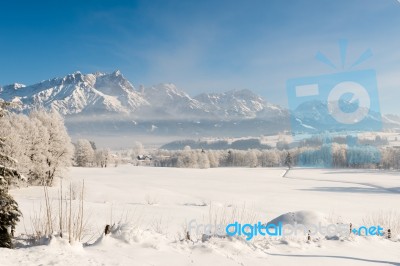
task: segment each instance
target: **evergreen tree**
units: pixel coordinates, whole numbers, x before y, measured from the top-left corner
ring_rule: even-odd
[[[2,152],[4,145],[4,138],[0,137],[0,247],[8,248],[12,248],[11,238],[14,232],[16,224],[19,220],[21,213],[18,207],[18,204],[8,192],[9,185],[12,183],[15,178],[21,178],[21,175],[13,168],[17,162],[13,158]],[[10,105],[5,102],[0,100],[0,118],[4,117],[4,108]]]
[[[15,227],[21,215],[21,213],[18,207],[18,204],[8,192],[8,186],[7,182],[4,177],[0,175],[0,247],[8,248],[12,248],[12,244],[11,239],[14,233]]]

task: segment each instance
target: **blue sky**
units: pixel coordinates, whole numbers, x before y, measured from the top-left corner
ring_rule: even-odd
[[[269,101],[286,106],[286,79],[334,73],[342,70],[334,70],[314,59],[319,50],[335,62],[339,65],[340,57],[337,40],[345,38],[349,41],[346,63],[354,62],[368,47],[373,51],[373,57],[353,70],[372,68],[376,70],[382,111],[386,113],[400,113],[398,102],[400,95],[400,3],[395,0],[340,0],[240,1],[204,1],[192,0],[170,1],[165,0],[139,1],[2,1],[0,7],[0,85],[16,82],[28,84],[78,71],[85,73],[100,71],[109,72],[118,69],[136,86],[142,84],[146,86],[171,81],[191,95],[206,92],[248,88],[264,97]]]

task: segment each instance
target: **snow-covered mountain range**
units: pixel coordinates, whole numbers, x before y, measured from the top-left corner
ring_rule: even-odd
[[[33,85],[27,86],[20,84],[16,84],[5,86],[0,89],[0,95],[4,100],[17,102],[21,103],[21,109],[24,111],[40,106],[50,109],[54,109],[63,115],[99,113],[105,112],[118,113],[128,113],[136,110],[142,106],[149,104],[134,88],[130,82],[125,79],[119,71],[117,71],[111,74],[97,73],[85,75],[79,72],[74,73],[61,78],[55,78],[43,81]]]
[[[235,119],[254,118],[258,116],[279,115],[285,115],[285,109],[269,103],[249,90],[234,90],[223,93],[202,94],[192,98],[182,90],[178,89],[174,84],[161,84],[146,88],[141,86],[137,89],[118,71],[111,73],[102,73],[84,74],[77,72],[61,78],[49,79],[33,85],[26,86],[18,83],[0,87],[0,97],[7,101],[19,102],[22,111],[27,111],[38,106],[42,106],[49,109],[54,109],[64,115],[117,114],[127,114],[142,118],[160,119],[166,118],[221,119]]]
[[[124,77],[119,70],[112,73],[103,73],[83,74],[78,72],[59,78],[50,79],[28,86],[17,83],[0,87],[0,98],[19,103],[20,111],[25,112],[40,106],[56,110],[65,116],[69,132],[81,133],[104,132],[112,131],[117,134],[123,132],[139,134],[179,135],[192,136],[222,135],[227,136],[244,136],[266,134],[274,134],[291,129],[310,132],[315,132],[319,129],[330,130],[338,130],[338,125],[327,112],[327,103],[319,102],[307,102],[301,105],[295,110],[290,111],[277,105],[268,102],[261,97],[248,90],[233,90],[221,93],[205,93],[192,97],[172,84],[161,84],[149,87],[140,86],[136,88]],[[400,129],[400,117],[395,115],[382,116],[372,113],[363,123],[363,129],[376,128],[377,123],[382,122],[384,128]]]

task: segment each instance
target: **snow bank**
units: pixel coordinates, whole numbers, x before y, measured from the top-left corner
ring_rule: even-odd
[[[276,224],[282,223],[282,225],[291,224],[289,225],[301,224],[306,226],[310,226],[321,223],[321,224],[325,224],[325,225],[329,223],[327,216],[322,213],[313,211],[309,211],[301,210],[303,211],[290,212],[283,214],[268,222],[267,224]]]

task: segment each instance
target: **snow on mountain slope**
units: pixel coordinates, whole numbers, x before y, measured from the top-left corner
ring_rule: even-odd
[[[111,74],[107,75],[108,74],[101,75],[97,77],[95,85],[96,89],[107,95],[115,97],[125,106],[129,107],[129,111],[133,111],[143,106],[149,105],[149,103],[141,96],[139,92],[137,92],[132,84],[128,80],[124,78],[120,71],[116,71]]]
[[[252,132],[256,126],[265,134],[275,124],[280,126],[279,130],[289,130],[290,119],[292,129],[299,131],[314,132],[321,130],[340,130],[341,124],[336,122],[329,113],[326,103],[318,101],[303,102],[296,110],[292,110],[292,120],[288,109],[267,102],[261,97],[248,90],[235,90],[219,93],[205,93],[192,97],[171,83],[164,83],[146,88],[141,86],[138,90],[118,71],[111,73],[103,73],[83,74],[78,72],[59,78],[49,79],[33,85],[14,84],[0,87],[0,98],[9,101],[19,102],[21,111],[26,112],[38,106],[56,110],[70,119],[75,116],[93,119],[92,115],[101,115],[101,119],[109,117],[114,121],[115,115],[130,115],[129,120],[151,121],[155,126],[154,121],[165,121],[178,120],[199,121],[203,120],[233,122],[240,120],[245,121],[254,121],[253,125],[248,125]],[[394,115],[382,116],[375,112],[370,112],[366,119],[355,125],[355,129],[371,130],[381,124],[387,129],[398,129],[400,124],[400,118]],[[195,125],[195,132],[210,131],[204,123]],[[157,125],[161,132],[171,132],[171,123],[162,129]],[[225,129],[234,131],[239,129],[227,124]],[[258,125],[259,121],[267,121],[268,123]],[[125,120],[125,116],[118,117]],[[345,129],[350,129],[347,125]]]
[[[166,83],[138,90],[122,75],[119,70],[112,73],[104,73],[84,74],[77,72],[61,78],[50,79],[33,85],[27,86],[17,83],[0,88],[0,97],[7,101],[15,101],[20,102],[22,111],[27,111],[38,106],[42,106],[49,109],[54,109],[65,115],[108,114],[130,114],[143,119],[163,119],[167,118],[176,119],[184,118],[197,119],[242,119],[255,118],[259,115],[263,118],[274,117],[278,114],[288,114],[281,107],[268,103],[263,99],[249,90],[234,90],[223,93],[202,94],[193,98],[183,91],[177,88],[174,84]]]
[[[326,100],[325,102],[317,100],[310,100],[302,103],[293,111],[292,122],[292,130],[297,131],[303,131],[313,133],[333,130],[338,131],[354,130],[359,131],[372,131],[382,128],[382,117],[380,113],[372,110],[367,110],[368,114],[361,120],[357,122],[346,124],[338,122],[330,112]],[[352,103],[344,102],[343,108],[346,110],[353,108]]]
[[[241,117],[252,118],[256,117],[257,113],[263,110],[266,106],[266,102],[260,97],[256,95],[249,90],[233,90],[223,93],[204,93],[199,95],[194,98],[203,103],[208,110],[215,113],[219,116],[225,118],[236,117],[234,118]]]
[[[396,129],[400,128],[400,116],[393,114],[389,114],[385,115],[382,115],[382,122],[385,128]]]
[[[27,87],[23,84],[15,83],[13,84],[7,85],[3,87],[0,87],[0,91],[1,93],[4,89],[4,91],[13,90],[15,91],[25,87]]]
[[[8,101],[17,100],[22,104],[22,110],[29,110],[35,107],[40,106],[50,109],[54,109],[65,115],[84,113],[105,113],[128,113],[133,111],[143,105],[148,105],[147,101],[143,99],[130,83],[123,77],[119,71],[110,74],[98,73],[85,75],[79,72],[74,73],[61,78],[56,78],[48,80],[29,86],[5,86],[1,92],[0,97]]]
[[[195,99],[191,98],[188,94],[178,89],[174,84],[168,83],[165,83],[143,89],[142,92],[143,97],[150,103],[150,108],[148,108],[147,113],[152,113],[160,115],[158,116],[163,116],[167,115],[175,117],[206,118],[213,118],[213,115],[204,108],[204,104],[201,103]]]

